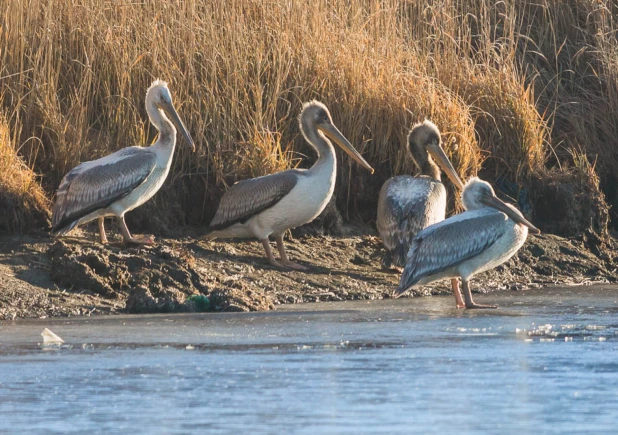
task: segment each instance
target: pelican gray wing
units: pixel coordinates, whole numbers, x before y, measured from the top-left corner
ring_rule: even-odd
[[[209,232],[224,229],[236,223],[243,223],[253,216],[273,206],[291,191],[296,185],[299,177],[303,172],[295,169],[242,181],[233,185],[224,195],[209,228]]]
[[[505,229],[504,222],[508,219],[506,215],[494,209],[484,208],[463,213],[452,217],[422,230],[413,240],[399,286],[396,291],[397,294],[402,293],[419,282],[422,278],[434,275],[456,266],[469,259],[478,255],[494,244],[504,233]]]
[[[406,255],[413,239],[420,230],[444,218],[445,203],[441,209],[435,201],[441,199],[444,203],[446,199],[446,192],[442,184],[428,177],[399,176],[390,179],[385,182],[380,192],[376,225],[385,247],[390,254],[392,263],[397,266],[404,266],[406,259]]]
[[[131,147],[98,160],[82,163],[69,172],[63,179],[58,190],[52,214],[52,233],[63,234],[71,230],[80,219],[97,210],[105,208],[127,195],[146,180],[156,166],[156,153],[140,147]]]

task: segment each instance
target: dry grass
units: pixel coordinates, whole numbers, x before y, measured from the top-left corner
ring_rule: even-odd
[[[213,216],[215,203],[225,187],[238,179],[314,162],[314,154],[301,138],[296,120],[303,102],[315,98],[327,104],[339,128],[378,170],[372,178],[344,157],[338,176],[337,198],[340,209],[367,210],[361,217],[370,219],[380,185],[388,176],[414,171],[403,147],[409,126],[427,116],[444,130],[446,147],[463,178],[479,173],[491,180],[501,176],[528,188],[533,176],[553,168],[575,166],[572,150],[579,150],[594,162],[603,187],[618,169],[616,149],[618,102],[615,8],[612,2],[577,0],[539,1],[440,0],[429,2],[382,0],[334,0],[329,2],[261,0],[200,1],[0,0],[3,12],[0,45],[0,99],[13,129],[22,126],[18,141],[22,152],[44,176],[43,185],[50,198],[63,174],[80,161],[95,158],[125,146],[150,143],[156,133],[148,123],[142,100],[152,78],[168,79],[179,110],[198,145],[198,155],[192,155],[180,144],[170,179],[154,199],[131,215],[145,227],[154,226],[163,233],[175,223],[205,223]]]
[[[49,216],[48,201],[33,171],[26,165],[13,146],[14,142],[4,115],[0,113],[0,234],[13,233],[20,233],[24,231],[46,226]]]

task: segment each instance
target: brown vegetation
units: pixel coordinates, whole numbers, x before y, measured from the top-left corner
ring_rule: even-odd
[[[96,158],[122,147],[152,142],[154,133],[142,105],[146,88],[156,76],[168,80],[177,106],[199,148],[196,156],[179,147],[171,177],[156,197],[129,217],[143,228],[169,234],[175,223],[207,224],[225,187],[239,179],[313,162],[313,153],[300,136],[296,120],[303,101],[317,98],[326,103],[340,129],[378,171],[372,178],[342,158],[337,185],[337,205],[349,218],[362,211],[361,218],[371,220],[380,185],[393,174],[414,171],[402,148],[409,126],[427,116],[443,129],[446,147],[463,179],[478,173],[492,181],[503,179],[515,187],[509,194],[519,197],[519,192],[548,192],[569,173],[579,195],[592,195],[596,216],[590,219],[590,208],[573,210],[567,232],[580,234],[590,227],[603,237],[608,208],[601,191],[617,206],[618,134],[618,52],[615,35],[618,10],[614,2],[579,0],[534,1],[446,0],[427,2],[384,0],[335,0],[330,2],[265,0],[199,1],[0,0],[0,99],[15,139],[12,144],[42,177],[42,186],[50,199],[63,174],[80,161]],[[559,232],[566,224],[547,206],[538,227]],[[547,196],[528,195],[533,214],[542,208]],[[583,157],[593,172],[579,169]]]
[[[14,146],[5,117],[0,112],[0,233],[19,233],[37,228],[47,227],[49,213],[48,206],[48,201],[34,173],[18,154]]]

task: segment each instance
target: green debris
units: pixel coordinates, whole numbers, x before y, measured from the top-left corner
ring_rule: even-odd
[[[194,305],[197,311],[203,312],[210,311],[211,307],[211,304],[209,298],[203,295],[192,295],[187,298],[187,302],[192,302]]]

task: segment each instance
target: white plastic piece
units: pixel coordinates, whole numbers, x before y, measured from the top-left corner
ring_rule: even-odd
[[[45,328],[41,334],[43,338],[43,343],[49,345],[59,345],[64,343],[64,340],[60,337],[47,328]]]

